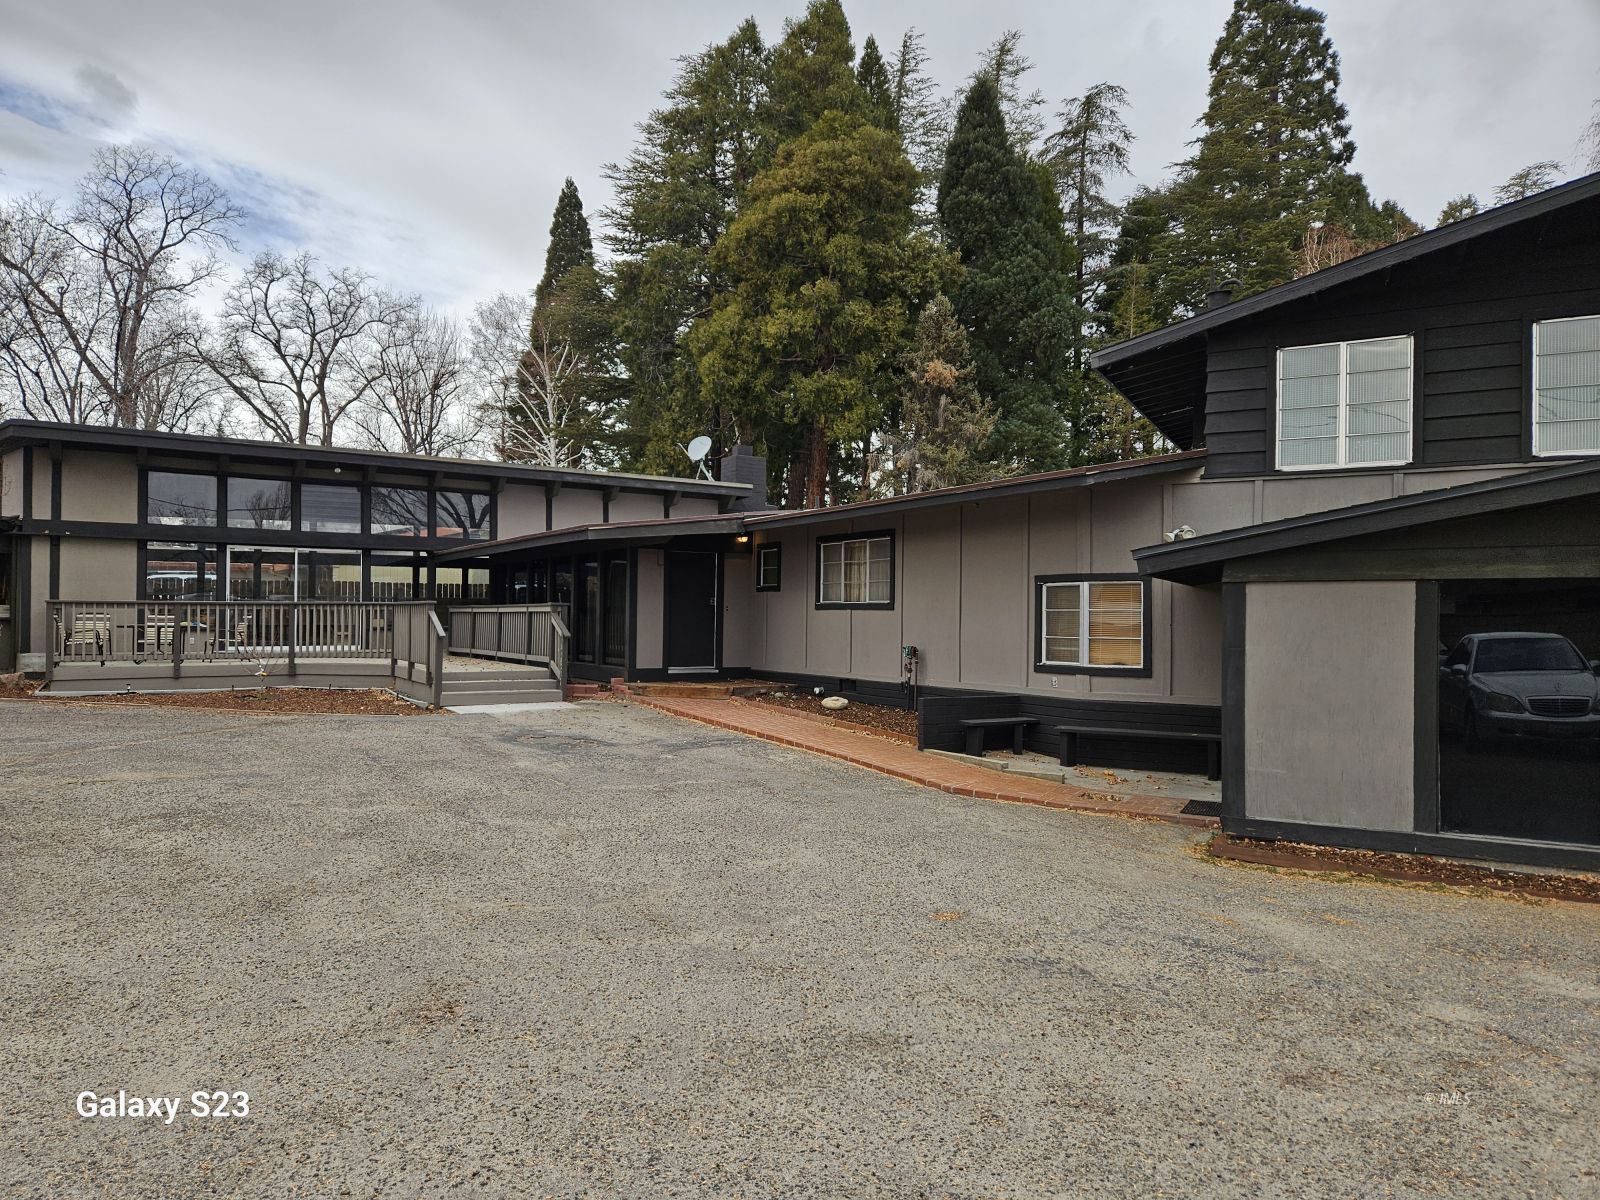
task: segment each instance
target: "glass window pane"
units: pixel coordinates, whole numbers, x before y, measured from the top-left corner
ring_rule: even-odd
[[[427,505],[427,492],[415,489],[380,486],[372,488],[372,533],[393,536],[423,537],[428,531]]]
[[[217,480],[215,476],[176,472],[148,471],[147,476],[147,521],[153,524],[215,526],[217,522]]]
[[[202,546],[194,544],[149,542],[147,546],[143,598],[154,601],[193,600],[217,599],[217,552],[215,546]]]
[[[296,553],[291,549],[240,547],[230,547],[228,566],[228,600],[288,601],[297,598]]]
[[[1089,584],[1089,664],[1101,666],[1142,666],[1143,626],[1143,586],[1136,582],[1107,582]]]
[[[453,491],[439,491],[436,497],[436,511],[434,535],[443,538],[458,538],[470,540],[487,540],[489,535],[489,515],[490,497],[488,493]]]
[[[300,550],[302,591],[299,598],[330,601],[359,601],[361,597],[361,556],[358,550],[317,550]]]
[[[376,601],[404,601],[420,598],[417,581],[417,556],[407,553],[374,552],[371,557],[371,598]]]
[[[1410,362],[1411,340],[1408,336],[1350,342],[1348,349],[1348,369],[1352,374],[1399,369],[1409,373]]]
[[[1279,460],[1281,466],[1333,465],[1336,461],[1336,439],[1332,437],[1280,441]]]
[[[227,507],[227,525],[236,528],[286,530],[290,528],[291,506],[291,481],[279,479],[232,477],[226,481]]]
[[[1544,452],[1590,452],[1600,450],[1600,317],[1543,322],[1536,327],[1535,408],[1539,451]]]
[[[1076,583],[1043,584],[1043,662],[1072,665],[1080,662],[1081,585]]]
[[[1338,343],[1324,345],[1287,348],[1280,352],[1281,375],[1284,380],[1309,378],[1319,376],[1336,376],[1339,370],[1340,348]]]
[[[361,532],[361,501],[359,488],[349,486],[305,483],[301,489],[301,528],[308,531],[325,532],[356,533]]]

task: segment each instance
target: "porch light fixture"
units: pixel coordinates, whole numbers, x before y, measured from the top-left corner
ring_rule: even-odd
[[[743,534],[739,535],[736,535],[734,539],[735,543],[741,545],[749,543],[750,539],[749,535]]]

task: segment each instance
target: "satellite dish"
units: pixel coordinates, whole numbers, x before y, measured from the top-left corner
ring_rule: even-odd
[[[701,435],[691,440],[685,449],[690,460],[695,463],[701,463],[710,451],[713,444],[712,440],[709,436]]]

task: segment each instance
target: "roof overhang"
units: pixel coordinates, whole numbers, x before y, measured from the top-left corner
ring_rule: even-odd
[[[901,496],[822,508],[746,515],[746,524],[753,529],[797,526],[879,516],[967,502],[1094,486],[1198,469],[1207,452],[1198,450],[1122,462],[1116,462],[947,488]]]
[[[1541,468],[1509,476],[1301,516],[1182,541],[1136,549],[1132,555],[1141,574],[1181,583],[1200,584],[1220,582],[1227,562],[1280,551],[1298,549],[1368,535],[1600,494],[1600,462],[1584,462]]]
[[[567,546],[601,543],[634,546],[660,545],[681,537],[697,537],[741,534],[744,529],[744,519],[739,513],[712,517],[669,518],[656,521],[597,523],[562,528],[488,542],[464,545],[436,553],[432,556],[435,562],[454,562],[487,557],[496,557]]]
[[[448,457],[412,455],[347,447],[325,447],[132,429],[15,419],[0,422],[0,452],[24,445],[72,445],[98,450],[114,450],[211,458],[227,457],[231,462],[300,462],[313,465],[369,467],[377,471],[493,481],[586,486],[717,498],[731,503],[750,496],[751,484],[530,465]]]

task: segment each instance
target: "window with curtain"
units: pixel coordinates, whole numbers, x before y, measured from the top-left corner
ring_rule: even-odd
[[[1400,465],[1410,460],[1412,404],[1412,338],[1407,335],[1282,349],[1278,353],[1278,468],[1285,470],[1354,466]]]
[[[1600,454],[1600,315],[1537,322],[1533,329],[1534,367],[1533,442],[1535,455]]]
[[[818,542],[818,606],[893,606],[893,538],[887,534],[862,537],[830,539]]]
[[[1146,586],[1140,579],[1080,580],[1050,578],[1038,580],[1038,665],[1042,668],[1067,667],[1137,670],[1145,667],[1145,624]]]

